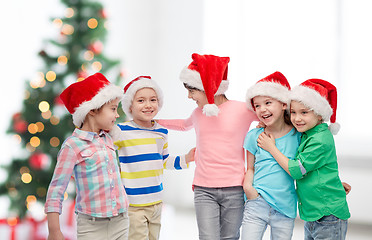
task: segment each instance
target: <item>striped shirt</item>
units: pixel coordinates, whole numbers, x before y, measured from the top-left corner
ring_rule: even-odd
[[[67,186],[72,176],[74,177],[76,185],[76,198],[75,213],[81,213],[95,217],[111,217],[127,211],[128,203],[125,191],[120,180],[120,173],[116,155],[111,136],[103,131],[99,134],[92,132],[83,131],[79,129],[75,129],[72,135],[65,140],[58,155],[57,162],[51,182],[48,191],[45,206],[45,213],[52,212],[58,212],[60,215],[62,211],[62,204]]]
[[[185,156],[170,156],[168,153],[168,130],[155,122],[153,128],[143,128],[131,121],[117,125],[113,135],[114,143],[118,148],[119,157],[121,169],[121,176],[129,201],[130,206],[148,206],[153,205],[162,201],[163,183],[162,185],[163,175],[163,169],[183,169],[188,167],[185,160]]]

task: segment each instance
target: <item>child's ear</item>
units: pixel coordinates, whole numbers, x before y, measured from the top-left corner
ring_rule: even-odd
[[[95,116],[96,115],[96,111],[94,108],[93,110],[91,110],[87,113],[91,116]]]
[[[323,122],[323,120],[321,116],[319,115],[316,117],[318,118],[318,122],[321,123]]]
[[[282,109],[285,110],[287,109],[288,105],[285,103],[283,103],[283,105]]]

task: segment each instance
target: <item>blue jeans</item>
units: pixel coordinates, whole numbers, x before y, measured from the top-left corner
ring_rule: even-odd
[[[194,200],[197,222],[199,233],[199,240],[218,240],[222,239],[225,240],[229,239],[234,240],[238,240],[240,236],[240,228],[242,220],[244,205],[244,192],[242,186],[218,188],[210,188],[195,186],[194,189]]]
[[[243,220],[242,225],[242,240],[253,240],[262,239],[268,225],[272,226],[271,227],[271,239],[282,239],[280,240],[288,239],[288,240],[292,238],[293,231],[294,225],[294,218],[290,218],[274,209],[259,195],[256,199],[251,200],[247,200],[245,204]]]
[[[346,236],[348,221],[346,220],[342,220],[333,215],[329,215],[323,217],[316,221],[308,222],[305,221],[304,226],[304,230],[305,240],[314,240],[312,239],[319,240],[344,240]]]

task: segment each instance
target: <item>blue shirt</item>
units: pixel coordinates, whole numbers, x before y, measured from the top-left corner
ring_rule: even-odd
[[[258,136],[265,130],[262,128],[256,128],[247,133],[244,143],[244,148],[255,156],[253,186],[257,191],[268,203],[271,207],[283,214],[291,218],[295,218],[297,214],[297,197],[293,178],[280,166],[270,153],[259,147],[258,148],[257,142]],[[289,159],[294,159],[301,139],[301,134],[293,129],[283,137],[275,139],[277,148]]]

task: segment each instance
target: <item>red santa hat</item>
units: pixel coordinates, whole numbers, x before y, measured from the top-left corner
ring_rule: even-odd
[[[246,102],[248,109],[255,111],[252,101],[254,97],[259,96],[268,96],[288,105],[289,107],[290,101],[289,95],[290,85],[286,78],[282,73],[277,71],[260,80],[254,85],[247,90],[246,97]]]
[[[310,109],[314,111],[318,115],[322,117],[323,121],[327,122],[330,121],[329,130],[335,135],[339,132],[340,126],[336,121],[337,99],[337,90],[335,86],[328,82],[324,80],[318,79],[310,79],[305,81],[298,86],[294,87],[291,93],[291,100],[294,100],[300,102]]]
[[[224,94],[228,88],[229,83],[227,79],[229,57],[220,57],[212,55],[200,55],[195,53],[191,55],[193,60],[190,65],[182,70],[180,74],[180,80],[191,87],[198,89],[205,92],[208,102],[203,108],[203,113],[208,116],[217,116],[219,111],[218,107],[214,101],[214,96]]]
[[[104,75],[100,73],[95,73],[97,74],[92,75],[81,81],[73,83],[68,87],[60,94],[60,98],[68,110],[72,115],[73,122],[75,126],[80,127],[90,110],[97,109],[101,107],[105,104],[117,98],[121,99],[123,96],[123,91],[118,87],[107,80]]]
[[[132,119],[131,111],[130,113],[130,108],[132,104],[133,99],[137,91],[144,88],[150,88],[154,90],[156,92],[158,100],[159,106],[159,110],[160,110],[163,104],[163,94],[160,88],[156,83],[154,80],[152,80],[150,76],[139,76],[133,80],[128,83],[124,88],[124,96],[121,102],[123,110],[128,117]]]

